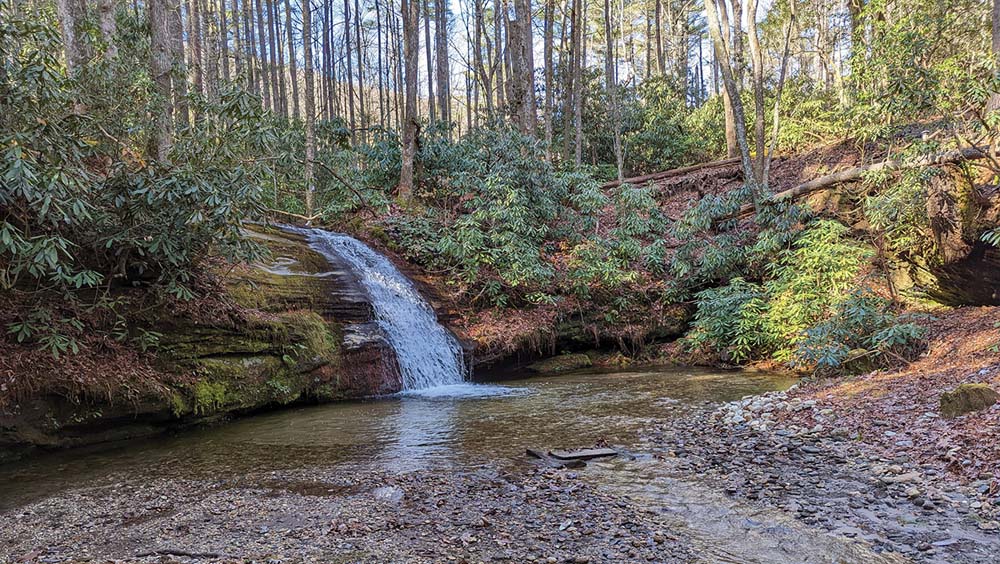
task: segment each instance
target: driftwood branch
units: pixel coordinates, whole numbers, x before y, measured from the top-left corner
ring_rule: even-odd
[[[616,180],[605,183],[601,187],[605,189],[616,187],[624,183],[638,185],[655,180],[660,180],[689,173],[708,168],[736,165],[740,163],[740,158],[731,158],[722,160],[715,161],[684,167],[659,172],[635,177],[627,178],[621,181]]]
[[[911,160],[891,159],[873,164],[855,167],[809,181],[798,185],[790,189],[776,193],[767,198],[764,202],[773,203],[791,199],[796,199],[806,195],[838,185],[857,180],[868,172],[885,171],[891,171],[928,166],[938,165],[984,158],[988,155],[983,149],[976,147],[969,147],[964,149],[948,151]],[[736,217],[745,217],[754,212],[755,208],[754,204],[746,204],[737,212]]]
[[[218,553],[210,552],[197,553],[179,549],[169,548],[155,550],[141,553],[136,555],[136,557],[141,558],[153,556],[178,556],[198,559],[207,558],[219,558],[222,556]]]

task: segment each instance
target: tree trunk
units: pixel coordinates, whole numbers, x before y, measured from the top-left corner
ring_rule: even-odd
[[[149,158],[167,164],[172,143],[171,73],[172,69],[171,52],[171,34],[172,28],[170,11],[174,8],[168,4],[169,0],[151,0],[148,6],[150,26],[150,71],[156,96],[153,113],[153,122],[149,138]]]
[[[81,27],[86,16],[86,5],[85,0],[57,0],[57,13],[59,17],[64,47],[66,67],[69,74],[76,72],[90,58],[90,48],[83,38],[85,30]]]
[[[377,76],[379,118],[382,125],[388,125],[387,104],[384,98],[385,93],[384,89],[385,83],[385,78],[383,62],[383,45],[382,22],[382,13],[380,0],[375,0],[376,24],[376,38],[377,68],[376,72]],[[388,49],[388,44],[385,48]]]
[[[316,150],[315,139],[315,100],[312,51],[312,33],[311,0],[302,0],[302,26],[304,63],[303,68],[305,88],[305,155],[304,174],[305,202],[306,216],[312,217],[314,206],[313,165]]]
[[[451,123],[450,98],[450,70],[448,50],[448,7],[447,0],[436,0],[435,7],[436,24],[435,31],[438,108],[441,120],[447,124]]]
[[[350,4],[349,0],[344,0],[344,38],[346,62],[346,80],[348,91],[348,112],[350,136],[352,146],[355,142],[355,106],[353,76],[353,59],[351,56],[351,44],[350,23],[351,19]]]
[[[992,22],[991,41],[994,69],[995,74],[1000,78],[1000,0],[994,0],[992,7]],[[987,109],[988,113],[1000,109],[1000,93],[994,92],[988,102]]]
[[[205,93],[209,99],[215,99],[218,91],[217,40],[212,28],[215,18],[213,0],[201,0],[201,24],[204,53],[203,63],[204,67]]]
[[[292,18],[290,0],[284,0],[284,5],[287,42],[292,101],[292,117],[296,119],[302,118],[299,105],[299,90],[297,74],[297,67]]]
[[[424,30],[424,39],[426,60],[427,76],[428,100],[428,109],[429,121],[432,122],[437,119],[435,104],[434,87],[434,77],[432,55],[432,46],[430,29],[431,15],[431,0],[423,0]]]
[[[109,62],[117,56],[117,47],[115,42],[116,28],[116,8],[114,0],[98,0],[99,29],[104,50],[104,57]]]
[[[574,63],[573,67],[573,113],[574,135],[574,163],[578,166],[582,164],[582,154],[583,144],[582,129],[583,87],[582,83],[584,62],[584,55],[583,43],[585,36],[583,29],[586,24],[586,19],[583,10],[583,0],[574,0],[573,18],[574,17],[572,46]]]
[[[402,162],[398,192],[399,198],[405,202],[412,198],[414,183],[414,162],[416,154],[417,118],[417,75],[419,44],[419,26],[420,0],[401,0],[401,10],[403,18],[403,35],[402,39],[406,72],[405,81],[405,111],[402,142]]]
[[[518,22],[516,32],[518,39],[518,50],[511,55],[517,58],[517,74],[516,79],[518,90],[519,113],[522,124],[522,132],[532,136],[536,135],[537,127],[537,119],[534,84],[533,43],[531,0],[515,0],[515,16]]]
[[[551,147],[553,140],[554,96],[555,83],[554,78],[553,44],[554,38],[555,0],[545,0],[543,47],[544,85],[545,83],[544,114],[545,128],[544,135],[547,158],[551,159]]]
[[[244,69],[243,54],[243,41],[241,31],[241,24],[240,9],[238,0],[232,0],[232,25],[234,42],[233,46],[234,66],[234,70],[235,74],[234,79],[238,80],[242,77]]]
[[[188,100],[188,75],[185,60],[183,37],[184,37],[181,5],[179,0],[171,0],[171,5],[166,14],[169,18],[170,32],[169,38],[170,44],[170,54],[172,97],[175,114],[174,118],[176,130],[181,130],[190,125],[190,116]]]
[[[616,163],[617,177],[620,182],[623,178],[623,162],[621,146],[620,123],[617,94],[617,80],[615,68],[614,38],[612,24],[611,4],[610,0],[604,0],[605,32],[606,45],[605,64],[605,79],[610,105],[610,111],[613,131],[613,147]]]
[[[202,29],[201,20],[203,16],[200,6],[200,0],[188,0],[189,15],[188,22],[189,50],[189,59],[188,68],[192,75],[193,87],[196,95],[204,95],[203,67],[203,54],[201,38],[201,31]]]
[[[274,92],[271,87],[273,83],[272,77],[273,66],[268,64],[267,41],[267,26],[263,11],[262,0],[255,0],[254,4],[256,16],[256,27],[257,31],[256,38],[259,39],[257,47],[259,48],[256,52],[259,58],[259,73],[261,88],[263,95],[265,107],[273,111],[275,110]]]
[[[220,61],[221,77],[223,82],[230,82],[229,53],[229,25],[226,4],[226,0],[219,0],[219,22],[220,26],[219,31],[220,48],[221,54]]]
[[[364,59],[365,47],[362,37],[361,32],[363,20],[363,13],[360,8],[358,0],[354,0],[355,14],[355,23],[354,27],[357,58],[358,78],[359,116],[362,128],[361,135],[362,142],[365,142],[367,138],[366,130],[368,125],[368,118],[366,102],[365,81],[365,63]],[[344,31],[349,33],[349,29]]]
[[[715,4],[718,0],[706,0],[705,4],[709,30],[713,38],[713,42],[725,88],[729,98],[736,132],[736,140],[739,147],[740,156],[743,167],[745,180],[750,186],[751,192],[757,197],[760,193],[760,188],[758,184],[749,148],[745,123],[745,114],[740,96],[740,88],[735,76],[724,34],[725,30],[720,24],[719,13],[726,11],[725,0],[721,0],[720,5]],[[738,15],[738,11],[733,12]]]
[[[744,7],[744,18],[748,23],[747,35],[751,61],[755,119],[754,126],[754,148],[755,152],[754,167],[755,178],[762,188],[767,188],[763,185],[764,179],[763,174],[766,151],[765,138],[765,126],[766,118],[765,111],[763,65],[763,56],[756,25],[757,5],[757,0],[746,0]]]
[[[239,0],[242,4],[242,8],[244,31],[243,39],[244,47],[243,51],[245,58],[248,78],[247,83],[250,91],[256,94],[260,93],[258,87],[256,65],[254,56],[255,48],[254,29],[252,21],[251,5],[253,0]]]
[[[269,14],[269,39],[271,50],[271,55],[272,63],[276,63],[274,67],[278,78],[277,84],[278,100],[278,114],[287,118],[289,114],[288,105],[287,87],[285,78],[284,49],[281,48],[281,26],[280,17],[277,5],[278,0],[268,0]]]

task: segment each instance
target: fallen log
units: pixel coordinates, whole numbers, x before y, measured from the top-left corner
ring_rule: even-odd
[[[604,448],[597,448],[595,449],[585,449],[573,451],[549,451],[549,455],[557,459],[564,460],[592,460],[590,459],[618,456],[618,452],[612,449]]]
[[[136,557],[143,558],[153,556],[175,556],[199,559],[210,559],[219,558],[223,555],[213,552],[193,552],[180,549],[168,548],[164,548],[137,554]]]
[[[880,171],[893,171],[917,167],[938,165],[984,158],[988,156],[984,149],[976,147],[969,147],[964,149],[948,151],[911,160],[891,159],[873,164],[855,167],[811,180],[784,191],[773,194],[766,199],[766,203],[774,203],[789,199],[793,199],[841,184],[857,180],[866,173]],[[745,217],[754,212],[756,206],[752,203],[742,206],[735,216],[739,218]]]
[[[602,184],[601,188],[605,189],[609,188],[613,188],[625,183],[636,185],[643,184],[650,181],[664,179],[685,174],[703,169],[717,167],[735,165],[740,163],[740,158],[731,158],[703,163],[635,177],[627,178],[622,181],[615,180]]]
[[[526,450],[526,454],[531,457],[539,459],[547,466],[554,468],[578,468],[585,467],[586,463],[584,460],[574,459],[565,460],[556,458],[541,450],[528,448]]]

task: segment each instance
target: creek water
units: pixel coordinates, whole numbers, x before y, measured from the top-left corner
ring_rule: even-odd
[[[579,475],[663,515],[674,528],[683,530],[709,562],[880,562],[880,558],[858,545],[803,527],[781,513],[752,508],[722,495],[717,484],[706,483],[644,453],[643,432],[655,420],[681,413],[684,409],[791,386],[793,379],[779,375],[666,368],[610,372],[589,372],[506,381],[502,385],[458,384],[417,394],[408,393],[377,399],[298,408],[238,420],[227,425],[187,431],[172,437],[129,443],[87,452],[78,450],[38,457],[0,469],[0,506],[19,505],[67,490],[108,485],[124,479],[186,478],[223,480],[262,470],[339,466],[349,470],[375,467],[400,472],[422,469],[449,472],[487,466],[532,464],[524,455],[525,447],[554,448],[587,447],[601,441],[636,454],[606,462],[593,462]]]

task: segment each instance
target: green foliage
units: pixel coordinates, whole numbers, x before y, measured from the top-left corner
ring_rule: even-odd
[[[685,340],[691,348],[714,350],[727,360],[738,364],[759,356],[774,347],[775,337],[767,323],[768,299],[766,291],[762,286],[748,282],[740,278],[733,278],[727,286],[702,290],[696,294],[697,310],[689,333]]]
[[[832,372],[849,370],[854,366],[865,367],[883,365],[891,361],[911,356],[915,352],[925,334],[925,329],[914,323],[901,319],[893,310],[889,301],[868,291],[859,290],[852,293],[849,298],[839,303],[830,317],[807,330],[794,355],[794,361],[797,365],[813,368],[820,372]]]
[[[753,359],[770,357],[783,361],[789,360],[807,329],[829,317],[852,285],[862,265],[870,255],[869,250],[847,239],[848,228],[834,221],[820,220],[812,224],[802,232],[790,247],[777,253],[776,260],[767,269],[768,280],[757,285],[736,276],[725,286],[703,290],[695,294],[697,309],[689,343],[692,347],[715,351],[727,360],[738,363]]]
[[[851,80],[858,99],[852,110],[852,129],[862,140],[884,137],[898,127],[926,117],[946,116],[950,119],[963,119],[963,113],[982,109],[991,92],[997,91],[989,43],[990,31],[989,12],[977,1],[942,2],[873,0],[865,4],[864,19],[872,25],[867,49],[853,55]]]
[[[225,89],[214,103],[192,99],[199,118],[176,134],[169,165],[142,159],[148,133],[149,76],[137,79],[135,61],[126,58],[109,64],[100,57],[68,78],[56,55],[61,48],[53,22],[28,20],[3,5],[0,20],[0,179],[0,288],[22,292],[30,303],[55,295],[72,304],[79,292],[104,290],[115,284],[148,285],[160,293],[182,298],[192,298],[191,279],[208,257],[234,261],[254,260],[261,251],[240,233],[242,220],[261,215],[262,186],[272,175],[266,158],[275,138],[258,100],[235,88]],[[83,330],[78,320],[53,315],[45,320],[32,313],[7,328],[19,341],[32,341],[56,354],[76,351],[76,343],[66,335]],[[137,22],[122,17],[121,52],[143,54],[145,44],[129,45]],[[138,93],[133,99],[109,86],[95,86],[103,80]],[[87,112],[81,108],[81,100],[88,101]]]
[[[943,173],[935,168],[928,167],[904,170],[897,175],[892,173],[868,173],[865,178],[865,184],[874,188],[874,192],[863,201],[864,213],[872,227],[884,233],[891,248],[898,252],[921,253],[932,250],[933,238],[929,236],[929,221],[926,206],[928,185],[933,177]]]
[[[772,277],[766,284],[769,300],[767,323],[775,334],[780,336],[782,345],[775,355],[778,360],[787,360],[791,353],[790,349],[799,341],[804,330],[826,317],[852,286],[862,266],[872,255],[871,250],[848,239],[849,228],[833,220],[820,220],[811,225],[796,239],[791,248],[781,252],[770,273]]]

